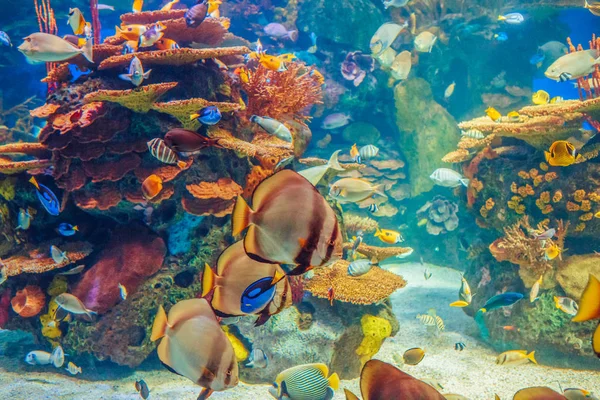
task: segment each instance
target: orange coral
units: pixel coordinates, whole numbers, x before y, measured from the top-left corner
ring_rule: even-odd
[[[589,212],[591,213],[586,213],[580,216],[579,219],[582,221],[588,221],[592,220],[593,216],[593,213]]]
[[[137,24],[152,24],[158,21],[163,21],[167,20],[183,18],[187,10],[185,9],[173,9],[166,11],[160,10],[137,12],[139,13],[128,13],[121,15],[120,19],[122,24],[126,25]]]
[[[46,118],[51,115],[55,113],[60,107],[61,106],[57,104],[47,103],[30,111],[30,116],[36,118]]]
[[[33,317],[41,312],[45,305],[46,297],[41,288],[37,286],[29,285],[18,291],[11,301],[12,309],[23,318]]]
[[[540,169],[545,172],[548,171],[549,167],[545,162],[541,162],[539,165]]]
[[[92,248],[90,244],[86,242],[67,242],[59,245],[60,249],[68,254],[68,260],[58,264],[53,260],[49,253],[50,244],[55,243],[44,243],[35,249],[24,250],[18,254],[2,260],[8,276],[16,276],[25,273],[42,273],[64,267],[72,263],[77,262],[91,254]]]
[[[534,178],[538,176],[539,175],[539,171],[536,169],[534,168],[529,171],[529,175]]]
[[[374,232],[379,228],[378,222],[371,218],[353,214],[345,214],[343,218],[343,226],[347,231],[352,233],[356,233],[361,231],[365,233]]]
[[[549,172],[544,175],[545,182],[551,182],[556,179],[557,179],[558,175],[557,176],[556,172]]]
[[[516,194],[517,192],[518,194],[518,187],[516,183],[517,182],[512,182],[510,188],[511,192]]]
[[[391,272],[382,269],[378,267],[372,267],[368,273],[358,277],[353,277],[347,274],[349,262],[344,260],[339,260],[330,267],[318,268],[314,270],[314,276],[305,282],[305,290],[309,292],[314,296],[322,298],[327,298],[332,288],[334,299],[339,301],[366,305],[380,302],[388,297],[397,290],[407,285],[402,277]]]
[[[246,182],[243,193],[244,197],[250,197],[254,191],[258,184],[268,177],[273,174],[273,170],[266,169],[260,166],[253,166],[250,172],[246,177]]]
[[[533,183],[534,187],[538,187],[544,180],[544,177],[542,175],[538,175],[533,179]]]
[[[522,197],[525,198],[525,197],[534,195],[535,193],[531,185],[527,184],[526,186],[522,186],[517,189],[517,193]]]
[[[548,191],[546,191],[541,193],[539,199],[544,203],[549,203],[550,201],[550,192]]]
[[[322,88],[318,81],[310,75],[309,70],[305,65],[297,62],[292,62],[287,65],[287,70],[282,72],[273,71],[260,64],[254,71],[250,71],[248,82],[241,85],[248,97],[247,112],[248,116],[254,115],[267,116],[278,119],[285,115],[292,116],[300,121],[310,118],[302,113],[309,106],[322,103]]]
[[[581,205],[581,211],[587,212],[591,210],[591,204],[590,200],[582,200]]]
[[[388,258],[414,252],[413,249],[409,247],[381,247],[368,245],[362,242],[357,249],[358,253],[371,260],[376,260],[378,263]],[[348,250],[352,248],[353,244],[350,242],[344,244],[344,249]]]
[[[481,192],[481,189],[482,191],[484,187],[483,182],[476,178],[474,178],[474,179],[470,181],[470,187],[471,187],[477,192]]]
[[[563,197],[563,194],[561,190],[559,188],[554,194],[553,198],[552,199],[553,202],[556,203],[561,201]]]
[[[183,126],[183,128],[191,130],[197,130],[201,124],[197,119],[191,120],[190,115],[207,106],[217,106],[221,113],[226,113],[236,111],[240,109],[240,105],[235,103],[223,102],[213,102],[200,98],[194,98],[190,99],[170,101],[165,103],[154,103],[151,108],[153,110],[171,115],[177,119]]]
[[[222,178],[215,182],[201,182],[197,184],[188,184],[186,188],[193,198],[182,197],[182,205],[187,212],[196,215],[214,215],[220,217],[230,214],[233,210],[235,199],[243,190],[239,185],[229,178]]]
[[[40,169],[44,169],[51,166],[53,164],[51,160],[43,160],[21,161],[14,161],[8,158],[0,157],[0,174],[10,175],[32,170]]]
[[[167,83],[152,84],[129,90],[101,90],[87,94],[84,98],[84,102],[88,103],[100,101],[105,101],[117,103],[127,108],[139,113],[145,113],[152,109],[153,105],[157,99],[168,91],[177,86],[177,82],[171,82]]]
[[[493,199],[492,198],[488,198],[485,204],[485,208],[488,210],[492,210],[495,205],[495,203]]]
[[[110,182],[106,182],[95,186],[90,190],[78,191],[73,193],[73,200],[78,207],[84,209],[97,209],[103,211],[107,210],[119,204],[123,197],[116,184]]]
[[[576,202],[581,202],[586,198],[586,194],[585,190],[581,189],[577,190],[576,190],[573,195]]]
[[[468,161],[472,157],[468,149],[458,149],[447,154],[441,159],[443,162],[452,163],[461,163],[465,161]]]
[[[245,141],[234,137],[231,133],[224,129],[213,127],[208,132],[209,137],[215,139],[219,139],[219,145],[224,148],[243,154],[247,156],[257,158],[265,168],[269,169],[276,165],[279,160],[287,158],[293,155],[292,145],[279,139],[275,136],[261,133],[257,133],[251,143]]]
[[[577,204],[570,201],[568,201],[567,204],[567,210],[570,211],[578,211],[580,210],[580,206]]]
[[[522,178],[523,179],[528,179],[530,178],[530,174],[528,172],[524,171],[519,171],[518,176]]]
[[[487,218],[489,211],[484,204],[480,209],[480,214],[483,218]]]
[[[554,210],[552,206],[550,204],[546,204],[542,210],[542,214],[546,215],[550,213]]]
[[[590,200],[597,203],[598,202],[600,202],[600,195],[595,192],[593,192],[589,194],[589,200]]]
[[[576,232],[581,232],[586,229],[586,224],[582,222],[578,224],[577,224],[574,230]]]

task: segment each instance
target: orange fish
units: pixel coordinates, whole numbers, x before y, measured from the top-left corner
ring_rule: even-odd
[[[142,191],[144,196],[147,200],[151,200],[159,194],[163,188],[163,184],[162,180],[158,175],[152,174],[146,178],[142,184]]]
[[[309,74],[311,77],[315,78],[320,85],[324,85],[325,83],[325,77],[316,69],[312,69]]]
[[[166,38],[162,38],[155,42],[156,49],[157,48],[160,50],[166,50],[179,49],[180,47],[177,42],[171,39]]]
[[[179,3],[180,0],[173,0],[171,1],[161,8],[161,11],[168,11],[172,10],[173,6],[178,3]]]
[[[134,0],[132,7],[132,12],[134,13],[138,13],[142,11],[143,4],[143,0]]]
[[[126,25],[121,27],[115,26],[116,31],[115,35],[123,38],[129,41],[134,41],[138,42],[140,36],[147,31],[146,25],[137,25]]]
[[[503,330],[508,331],[518,331],[516,332],[520,331],[520,329],[514,326],[510,325],[508,326],[503,326]]]
[[[220,16],[219,6],[222,4],[222,0],[208,0],[208,7],[207,14],[214,18],[219,18]]]
[[[269,55],[263,53],[259,55],[259,63],[269,70],[280,72],[287,70],[287,68],[282,60],[275,56]]]
[[[576,316],[571,320],[574,322],[582,322],[600,318],[600,279],[590,273],[588,282],[580,300],[579,307]],[[600,358],[600,325],[599,323],[592,337],[592,348],[596,355]]]

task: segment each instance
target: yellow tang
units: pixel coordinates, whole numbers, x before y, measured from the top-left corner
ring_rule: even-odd
[[[512,111],[508,113],[507,116],[508,117],[510,121],[517,122],[520,120],[520,114],[516,111]]]
[[[539,105],[547,104],[548,103],[550,99],[550,95],[546,91],[542,90],[539,90],[532,95],[532,100],[534,104]]]
[[[595,213],[594,216],[596,218],[600,218],[600,211],[599,211]]]
[[[490,107],[485,110],[485,111],[488,116],[489,117],[495,122],[500,120],[502,115],[496,109],[492,107]]]
[[[384,229],[379,229],[379,227],[374,235],[374,236],[379,238],[382,242],[389,244],[395,244],[400,243],[404,241],[404,239],[401,233],[396,231]]]
[[[555,141],[550,147],[549,151],[545,153],[546,162],[551,166],[563,166],[563,167],[571,165],[577,161],[581,160],[582,156],[578,153],[574,146],[570,142],[561,140],[559,141]]]

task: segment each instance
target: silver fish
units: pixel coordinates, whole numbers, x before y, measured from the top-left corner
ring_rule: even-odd
[[[71,275],[75,275],[81,273],[85,267],[85,265],[79,265],[67,271],[56,274],[59,275],[65,275],[63,276]]]
[[[249,362],[244,367],[251,368],[267,368],[268,364],[268,358],[266,354],[263,350],[258,348],[254,348],[251,353],[249,358]]]
[[[72,375],[74,375],[82,373],[82,371],[81,367],[79,367],[72,362],[69,362],[67,368],[64,369],[69,372]]]
[[[293,142],[293,137],[289,129],[282,123],[274,119],[267,117],[262,117],[254,115],[250,119],[250,121],[258,124],[262,128],[270,134],[275,136],[285,141],[289,142]]]
[[[46,365],[53,364],[56,368],[60,368],[64,363],[64,352],[61,346],[59,344],[54,350],[51,354],[47,352],[38,350],[34,351],[28,353],[25,358],[25,362],[31,365]]]
[[[373,145],[367,145],[360,148],[359,153],[360,157],[364,160],[367,160],[373,158],[378,154],[379,150],[380,149]]]
[[[56,264],[61,264],[69,261],[69,259],[66,253],[61,250],[57,247],[53,245],[50,248],[50,253],[52,258]]]
[[[91,310],[87,309],[83,303],[78,298],[71,294],[66,293],[62,293],[55,298],[55,301],[60,308],[70,313],[87,317],[88,320],[92,320],[97,313]]]
[[[596,50],[582,50],[567,54],[559,58],[552,64],[548,68],[545,72],[545,76],[550,79],[560,82],[563,82],[569,80],[575,80],[590,74],[595,70],[595,66],[600,63],[600,57],[596,58]]]
[[[123,80],[130,81],[134,86],[139,86],[143,83],[144,79],[148,79],[150,74],[151,70],[144,72],[144,70],[141,61],[135,56],[131,61],[127,74],[120,74],[119,78]]]
[[[18,226],[15,228],[25,230],[29,229],[31,221],[31,216],[28,210],[22,208],[19,210],[18,219]]]
[[[434,45],[437,40],[437,36],[428,31],[421,32],[415,39],[414,42],[415,51],[416,50],[419,52],[424,52],[430,53]]]
[[[358,233],[355,240],[354,240],[351,253],[352,257],[354,257],[358,248],[362,242],[363,240],[363,236],[361,231],[360,233]]]
[[[55,62],[65,61],[82,54],[88,61],[93,63],[92,46],[92,41],[88,41],[82,49],[78,48],[69,42],[55,35],[39,32],[30,35],[25,38],[23,43],[17,49],[24,54],[28,61],[32,63]]]
[[[432,179],[436,185],[440,186],[453,188],[462,185],[468,188],[469,179],[464,178],[461,174],[453,170],[446,168],[438,168],[430,175],[430,179]]]
[[[7,268],[1,260],[0,261],[0,285],[1,285],[8,279],[8,275]]]
[[[352,119],[350,115],[342,113],[335,113],[333,114],[329,114],[324,120],[321,126],[323,129],[330,130],[340,128],[347,125]]]
[[[532,234],[533,237],[538,240],[544,240],[551,239],[556,234],[556,230],[554,228],[550,228],[540,234],[538,234],[534,232]]]
[[[432,277],[432,273],[428,270],[430,269],[425,269],[424,274],[425,281],[426,280],[428,280]]]
[[[406,258],[410,256],[414,253],[414,249],[410,248],[408,248],[409,250],[401,254],[396,255],[395,257],[401,259],[402,259]]]
[[[376,262],[366,259],[361,259],[351,262],[348,268],[348,273],[350,276],[357,277],[365,274],[369,272],[373,266],[377,264]]]
[[[483,133],[480,131],[476,129],[471,129],[466,131],[461,131],[461,136],[462,136],[475,139],[482,139],[485,137]]]

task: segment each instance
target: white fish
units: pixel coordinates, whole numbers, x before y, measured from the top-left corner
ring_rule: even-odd
[[[446,168],[438,168],[430,175],[430,179],[432,179],[436,185],[440,186],[453,188],[462,185],[468,188],[469,179],[464,178],[461,174],[453,170]]]
[[[141,61],[135,56],[131,61],[128,72],[127,74],[120,74],[119,78],[123,80],[129,81],[137,87],[143,83],[144,79],[148,79],[150,74],[151,70],[144,72],[144,70]]]
[[[59,368],[63,366],[64,362],[64,358],[65,356],[63,348],[59,345],[54,349],[54,350],[51,357],[52,359],[52,364],[57,368]]]
[[[18,226],[15,228],[25,230],[29,229],[31,221],[31,216],[28,210],[22,208],[19,210],[18,219]]]
[[[73,362],[69,362],[67,368],[65,368],[70,374],[74,375],[82,373],[82,371],[81,367],[76,366]]]
[[[449,99],[453,94],[455,89],[456,84],[457,83],[453,82],[445,89],[444,96],[445,99]]]
[[[378,56],[374,57],[379,63],[383,69],[390,69],[395,59],[397,54],[395,50],[391,48],[388,48],[380,54]]]
[[[0,259],[0,285],[2,285],[8,278],[8,274],[7,269],[3,262],[2,263]]]
[[[85,265],[79,265],[67,271],[56,274],[59,275],[65,275],[63,276],[71,275],[75,275],[81,273],[85,267]]]
[[[268,364],[268,358],[266,354],[263,350],[258,348],[254,348],[251,353],[249,358],[249,362],[244,367],[251,368],[267,368]]]
[[[350,276],[357,277],[365,274],[369,272],[373,266],[377,264],[377,262],[366,259],[361,259],[352,262],[348,267],[348,273]]]
[[[409,249],[408,251],[401,254],[396,255],[396,258],[402,259],[406,258],[410,256],[414,253],[414,249],[410,248]]]
[[[45,351],[33,351],[28,353],[25,358],[25,362],[31,365],[46,365],[53,364],[57,368],[63,367],[64,359],[64,352],[61,346],[59,344],[54,350],[52,354]]]
[[[415,39],[414,44],[415,50],[419,52],[425,52],[430,53],[434,45],[437,40],[437,36],[432,33],[428,31],[421,32]]]
[[[600,64],[600,57],[596,58],[596,50],[581,50],[562,56],[552,63],[544,73],[547,78],[554,80],[558,82],[562,82],[573,79],[574,80],[591,74],[595,69],[596,65]]]
[[[269,117],[262,117],[254,115],[250,117],[250,121],[256,123],[268,133],[288,142],[293,142],[293,137],[290,130],[282,123],[276,120]]]
[[[57,247],[53,245],[50,248],[50,250],[51,256],[55,263],[57,264],[61,264],[69,261],[67,254]]]
[[[120,293],[120,298],[121,296],[122,300],[126,300],[128,295],[127,288],[120,283],[118,285]]]
[[[100,10],[106,10],[113,11],[116,9],[112,6],[103,4],[97,4],[97,9]]]
[[[309,168],[303,170],[298,172],[302,176],[315,186],[319,183],[325,174],[331,169],[338,171],[345,171],[340,165],[338,161],[338,156],[341,150],[338,150],[333,153],[328,162],[324,165],[317,166]]]
[[[539,279],[534,283],[530,291],[530,302],[532,303],[536,301],[534,300],[537,300],[541,284],[542,284],[543,280],[543,275],[541,275]]]
[[[485,137],[483,133],[480,131],[476,129],[471,129],[467,131],[461,131],[461,136],[463,136],[475,139],[482,139]]]
[[[498,17],[498,21],[503,21],[508,24],[514,25],[521,24],[525,19],[523,15],[519,13],[507,13],[509,14],[502,15]]]
[[[360,148],[359,153],[361,159],[365,160],[370,159],[376,157],[380,149],[373,145],[367,145]]]
[[[24,54],[29,63],[38,63],[66,61],[79,55],[83,55],[88,61],[93,63],[92,46],[92,41],[88,41],[83,48],[78,48],[69,42],[55,35],[39,32],[30,35],[25,38],[23,43],[17,49]]]
[[[408,2],[410,0],[384,0],[383,3],[383,4],[386,10],[387,9],[390,7],[401,7],[405,6]]]
[[[392,77],[397,80],[402,80],[407,79],[412,67],[412,57],[411,52],[407,51],[403,51],[397,55],[391,65],[390,70]]]
[[[389,48],[404,28],[405,29],[408,25],[407,21],[402,25],[391,23],[385,23],[380,26],[371,39],[370,44],[370,48],[373,56],[376,57]]]
[[[55,298],[55,301],[60,308],[70,313],[77,315],[81,315],[85,316],[88,320],[92,320],[97,313],[91,310],[87,309],[83,303],[78,298],[71,294],[67,293],[62,293]]]

